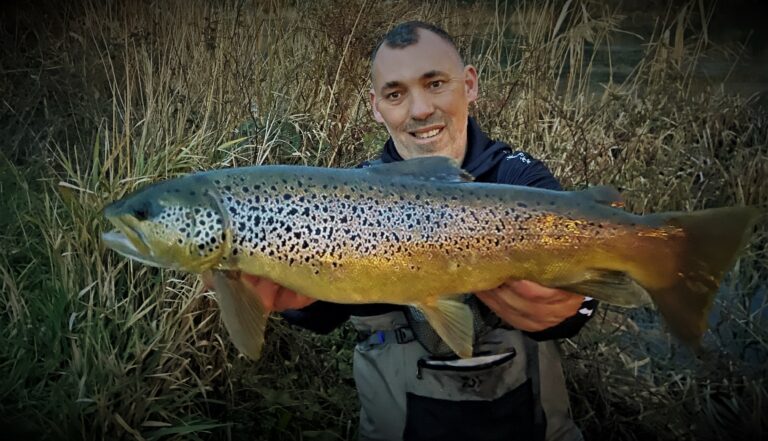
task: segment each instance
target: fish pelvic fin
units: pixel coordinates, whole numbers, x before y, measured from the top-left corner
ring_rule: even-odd
[[[473,315],[469,307],[460,301],[454,299],[444,298],[440,298],[433,304],[420,304],[415,306],[421,310],[429,323],[435,331],[450,348],[461,358],[472,358],[474,337]]]
[[[264,335],[269,313],[265,308],[260,299],[252,294],[243,283],[240,278],[240,273],[236,271],[225,271],[213,270],[212,275],[212,280],[216,295],[216,300],[219,305],[222,319],[232,341],[237,349],[248,357],[253,360],[259,359],[264,343]]]
[[[650,295],[673,335],[688,345],[698,347],[701,338],[707,327],[707,319],[722,278],[734,263],[740,252],[748,242],[753,232],[753,228],[760,214],[759,210],[753,207],[726,207],[699,211],[688,213],[662,213],[648,216],[667,225],[681,229],[684,237],[679,240],[678,261],[669,268],[659,265],[654,266],[660,272],[667,270],[667,283],[662,286],[648,289]]]

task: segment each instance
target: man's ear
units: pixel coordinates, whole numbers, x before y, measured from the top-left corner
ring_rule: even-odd
[[[384,121],[377,107],[376,95],[373,89],[369,89],[369,96],[371,104],[371,106],[374,116],[375,120],[380,123],[383,123]]]
[[[479,92],[478,77],[478,73],[475,67],[471,65],[466,65],[464,69],[464,74],[465,76],[464,81],[466,97],[470,103],[476,101]]]

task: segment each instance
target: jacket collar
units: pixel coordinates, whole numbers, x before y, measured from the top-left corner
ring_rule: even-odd
[[[470,117],[468,121],[467,136],[468,140],[467,145],[467,150],[461,167],[476,178],[491,170],[511,149],[504,143],[492,141],[480,128],[474,119]],[[386,163],[398,161],[402,161],[403,159],[396,149],[393,141],[390,137],[385,144],[381,156],[382,162]]]

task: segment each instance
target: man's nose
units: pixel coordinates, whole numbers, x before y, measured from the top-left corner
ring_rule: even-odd
[[[411,118],[418,120],[424,120],[430,117],[434,112],[434,106],[431,99],[427,93],[421,92],[412,94],[411,113]]]

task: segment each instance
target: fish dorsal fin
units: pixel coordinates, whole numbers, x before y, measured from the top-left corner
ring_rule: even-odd
[[[369,172],[380,175],[393,177],[404,176],[420,180],[431,181],[456,182],[466,182],[474,180],[473,176],[459,167],[458,163],[453,159],[441,156],[430,156],[428,157],[421,157],[389,163],[375,163],[364,169]]]
[[[623,198],[617,189],[611,186],[594,186],[587,189],[575,192],[577,196],[601,204],[619,208],[624,206],[624,202]]]

